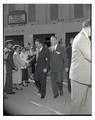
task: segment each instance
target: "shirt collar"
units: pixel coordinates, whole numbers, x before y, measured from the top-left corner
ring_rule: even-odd
[[[84,29],[82,30],[86,37],[89,38],[88,34],[86,33]]]
[[[40,49],[40,53],[41,51],[43,47],[41,47]]]
[[[57,44],[54,46],[54,47],[56,51],[57,45]]]

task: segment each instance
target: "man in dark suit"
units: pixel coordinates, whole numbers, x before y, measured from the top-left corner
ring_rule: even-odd
[[[49,69],[50,60],[50,56],[48,48],[44,47],[42,43],[41,44],[41,40],[36,40],[35,45],[36,43],[36,48],[37,48],[39,52],[37,57],[37,61],[35,69],[35,73],[34,77],[35,81],[35,84],[39,91],[41,95],[41,99],[45,98],[46,92],[46,83],[47,73]]]
[[[5,92],[8,94],[15,94],[15,92],[13,92],[12,87],[12,70],[16,70],[16,69],[13,62],[13,55],[12,44],[12,40],[8,40],[8,42],[7,40],[5,44],[7,45],[7,48],[4,49],[9,49],[9,51],[8,56],[6,60],[6,79],[5,88]]]
[[[71,63],[72,51],[72,43],[74,38],[70,38],[70,42],[66,48],[66,52],[67,56],[66,54],[68,61],[67,59],[68,63],[68,69],[67,73],[68,81],[68,89],[71,94],[71,80],[69,78],[69,72]]]
[[[65,50],[64,52],[64,47],[62,47],[62,46],[58,44],[58,41],[56,36],[51,36],[50,41],[51,41],[51,45],[52,45],[50,49],[51,51],[51,60],[50,65],[51,75],[51,79],[52,87],[54,98],[57,98],[59,95],[59,93],[61,97],[63,94],[63,77],[64,63],[64,56]]]

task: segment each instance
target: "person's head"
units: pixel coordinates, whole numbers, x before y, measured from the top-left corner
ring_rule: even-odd
[[[87,20],[83,22],[82,26],[85,31],[88,35],[89,36],[91,36],[91,21],[92,20],[88,19]]]
[[[13,41],[11,40],[7,40],[6,42],[5,40],[5,45],[7,48],[11,49],[13,45]]]
[[[31,45],[28,41],[26,44],[26,49],[31,49]]]
[[[21,51],[24,53],[25,53],[26,49],[25,47],[22,47]]]
[[[21,49],[22,48],[18,45],[15,45],[14,47],[14,51],[15,51],[19,53],[20,53]]]
[[[56,46],[54,45],[58,44],[58,41],[56,36],[51,36],[50,41],[52,46]]]
[[[42,41],[39,39],[38,38],[35,42],[36,48],[40,49],[43,45]]]

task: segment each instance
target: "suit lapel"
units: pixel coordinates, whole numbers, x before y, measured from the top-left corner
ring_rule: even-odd
[[[56,50],[57,51],[59,51],[59,45],[57,45]]]
[[[44,47],[43,49],[42,47],[42,49],[39,53],[38,56],[38,60],[39,58],[43,52]]]

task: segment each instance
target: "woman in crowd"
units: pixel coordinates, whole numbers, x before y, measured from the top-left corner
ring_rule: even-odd
[[[29,65],[29,63],[27,59],[28,56],[27,55],[25,47],[23,47],[20,55],[22,62],[23,60],[24,66],[22,66],[22,85],[24,86],[28,86],[27,82],[28,80],[28,72],[27,68]]]
[[[21,91],[22,87],[21,85],[22,79],[22,72],[21,68],[25,66],[25,63],[21,60],[20,55],[20,51],[21,47],[19,45],[15,45],[14,50],[13,59],[15,67],[16,65],[17,71],[14,71],[13,74],[13,83],[16,84],[16,89],[20,89]]]
[[[26,43],[26,53],[28,57],[27,58],[27,59],[30,64],[28,67],[28,81],[30,79],[31,81],[32,77],[32,62],[31,62],[33,59],[33,54],[34,56],[33,50],[30,43],[28,43],[30,42]],[[29,84],[29,81],[28,82]]]

